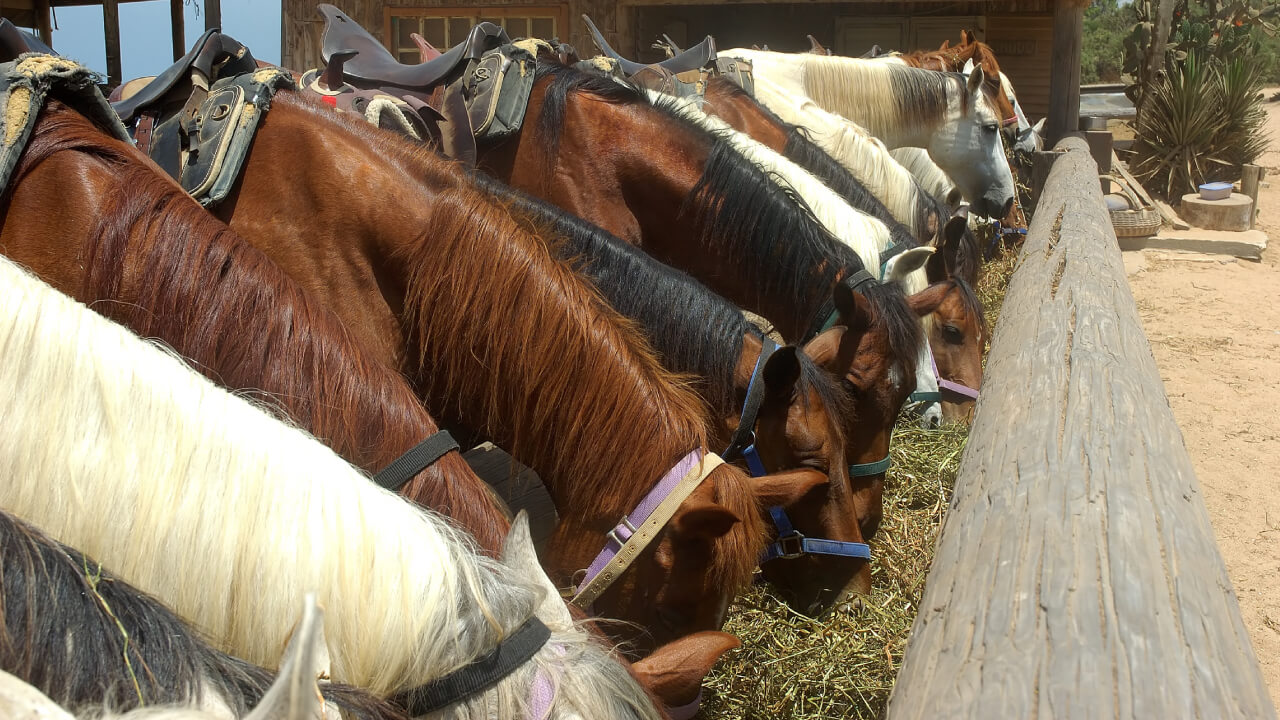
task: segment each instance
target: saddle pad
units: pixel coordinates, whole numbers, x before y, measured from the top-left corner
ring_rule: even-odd
[[[295,89],[294,81],[288,71],[272,67],[244,74],[221,78],[212,84],[202,101],[196,91],[181,112],[159,120],[152,131],[148,152],[158,165],[178,181],[187,192],[204,206],[211,206],[225,199],[238,179],[258,125],[276,91],[282,88]]]
[[[550,52],[550,46],[540,41],[523,41],[502,46],[485,54],[463,77],[463,96],[471,122],[472,130],[477,141],[497,141],[516,133],[522,126],[535,75],[537,51],[544,48]]]
[[[20,55],[16,60],[0,64],[0,105],[3,109],[3,116],[0,120],[0,190],[7,189],[11,176],[29,140],[40,110],[49,97],[56,98],[93,120],[98,126],[125,142],[132,142],[127,132],[98,89],[99,75],[75,62],[58,56],[31,53]]]

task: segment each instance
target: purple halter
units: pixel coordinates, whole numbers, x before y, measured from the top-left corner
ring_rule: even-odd
[[[979,390],[951,381],[942,379],[938,372],[935,359],[931,350],[930,357],[931,363],[935,376],[938,380],[938,386],[940,391],[945,391],[962,396],[968,401],[977,401],[979,394]]]

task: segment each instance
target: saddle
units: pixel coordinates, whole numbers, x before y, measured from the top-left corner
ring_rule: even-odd
[[[183,92],[192,83],[207,85],[217,75],[227,76],[253,72],[258,66],[246,46],[215,29],[204,32],[188,53],[159,75],[134,95],[113,104],[122,121],[127,125],[134,120],[139,111],[158,105],[167,97]],[[198,72],[201,76],[197,78],[192,74]],[[188,96],[184,92],[182,100]]]
[[[699,45],[683,51],[668,37],[664,35],[665,45],[673,55],[665,60],[648,65],[628,60],[612,49],[591,19],[584,13],[583,18],[596,45],[604,55],[615,63],[622,76],[645,88],[681,97],[701,97],[705,90],[707,79],[718,75],[726,77],[754,96],[754,82],[750,63],[737,58],[718,58],[714,38],[708,34]]]
[[[227,196],[238,179],[258,124],[277,90],[296,87],[290,72],[273,67],[260,68],[246,46],[216,30],[205,32],[188,54],[131,96],[112,105],[122,120],[133,125],[136,146],[183,186],[184,190],[206,207],[217,203]]]
[[[319,4],[318,9],[326,21],[322,42],[322,58],[327,64],[335,54],[355,52],[355,56],[345,61],[343,68],[344,78],[354,85],[392,86],[421,92],[432,89],[465,67],[469,61],[477,60],[487,52],[510,43],[510,39],[502,28],[491,23],[483,22],[473,28],[465,41],[427,62],[415,65],[407,65],[399,62],[378,40],[342,11],[330,4]]]
[[[0,62],[7,62],[15,60],[21,55],[28,53],[36,53],[57,56],[57,53],[34,36],[18,28],[8,18],[0,18]]]

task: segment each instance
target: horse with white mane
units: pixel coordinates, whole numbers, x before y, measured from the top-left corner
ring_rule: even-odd
[[[935,162],[953,178],[967,200],[984,216],[1004,217],[1013,202],[1014,187],[1003,149],[999,118],[981,90],[984,77],[980,67],[967,76],[887,64],[872,60],[734,49],[720,54],[750,60],[757,77],[773,81],[792,94],[809,98],[822,107],[860,124],[889,148],[912,146],[926,148]]]
[[[500,562],[480,556],[467,538],[441,518],[379,488],[321,444],[204,379],[171,355],[53,290],[6,259],[0,263],[0,413],[8,420],[0,433],[0,467],[6,468],[0,506],[109,565],[122,578],[158,596],[222,647],[253,663],[268,664],[278,660],[305,594],[313,591],[325,608],[333,678],[393,699],[414,714],[432,713],[451,718],[603,718],[657,718],[652,701],[613,654],[576,625],[538,564],[524,520],[515,523]],[[510,672],[472,694],[447,692],[453,673],[519,638],[528,654]]]

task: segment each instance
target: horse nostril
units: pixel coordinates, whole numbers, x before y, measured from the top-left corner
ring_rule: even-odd
[[[1003,218],[1007,216],[1013,207],[1014,199],[1011,195],[1010,197],[1005,200],[999,213],[998,217]]]

